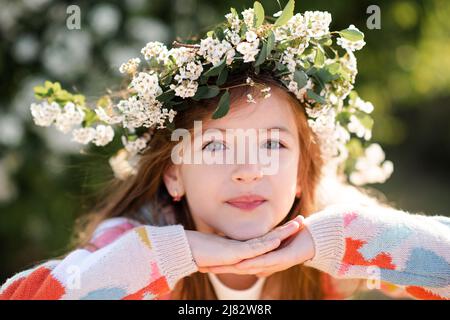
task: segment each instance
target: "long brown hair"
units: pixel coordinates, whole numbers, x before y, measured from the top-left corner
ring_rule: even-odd
[[[141,156],[137,175],[124,181],[113,180],[102,194],[103,197],[89,215],[85,216],[78,220],[75,242],[75,246],[86,246],[97,225],[102,221],[108,218],[120,216],[126,216],[147,224],[182,224],[186,230],[196,230],[185,198],[178,202],[172,202],[163,180],[163,173],[172,165],[171,152],[177,141],[171,141],[171,131],[166,129],[157,129],[150,143],[150,149]],[[306,217],[316,211],[314,195],[320,176],[322,164],[318,145],[313,134],[308,125],[305,110],[301,103],[296,98],[269,75],[260,74],[252,77],[255,82],[282,88],[288,97],[288,103],[286,107],[290,107],[293,111],[297,125],[300,144],[300,153],[298,179],[302,192],[300,197],[296,198],[290,211],[280,225],[300,214]],[[263,292],[277,288],[277,292],[267,291],[275,299],[319,299],[323,297],[320,275],[320,271],[302,265],[298,265],[272,275],[267,278]],[[196,272],[178,282],[172,296],[176,299],[217,299],[207,274]],[[218,102],[218,97],[198,102],[191,101],[188,110],[180,110],[174,120],[176,128],[184,128],[191,131],[195,120],[206,120],[210,117]],[[245,82],[246,76],[242,74],[229,79],[224,86],[234,86],[230,90],[231,108],[234,102],[250,93],[255,93],[255,87],[234,85]],[[143,206],[150,206],[150,215],[142,215]]]

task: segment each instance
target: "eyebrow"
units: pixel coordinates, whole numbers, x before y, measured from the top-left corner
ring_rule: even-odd
[[[281,126],[275,126],[277,127],[263,128],[257,128],[259,129],[271,131],[269,130],[279,130],[280,132],[284,132],[288,134],[292,135],[291,131],[285,127]],[[203,133],[207,130],[213,129],[211,130],[217,130],[225,133],[227,129],[221,128],[203,128],[202,130],[202,134]],[[235,129],[227,128],[233,130]]]

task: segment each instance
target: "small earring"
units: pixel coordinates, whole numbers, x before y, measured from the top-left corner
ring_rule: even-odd
[[[180,201],[181,200],[181,196],[177,194],[179,193],[176,191],[175,192],[175,196],[173,197],[173,201],[176,202]]]

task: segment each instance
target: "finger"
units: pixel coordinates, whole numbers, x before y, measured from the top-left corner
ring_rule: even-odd
[[[276,238],[281,240],[279,241],[281,241],[287,238],[291,235],[299,230],[301,225],[299,221],[294,219],[285,224],[272,230],[262,237],[263,239],[267,238],[269,239]]]
[[[269,268],[275,265],[285,264],[285,262],[289,253],[289,248],[283,248],[283,249],[267,253],[253,258],[244,260],[240,262],[235,265],[236,269],[248,269],[261,268],[259,269]]]
[[[267,272],[267,270],[259,269],[238,269],[233,265],[226,265],[222,266],[218,266],[208,267],[209,272],[217,274],[227,273],[240,274],[257,274],[263,272]]]

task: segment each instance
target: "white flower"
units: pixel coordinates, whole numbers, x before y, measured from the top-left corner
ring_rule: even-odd
[[[256,102],[253,97],[252,94],[247,94],[247,102],[250,103],[256,103]]]
[[[230,25],[232,30],[238,32],[239,32],[240,28],[240,24],[241,22],[238,16],[233,14],[234,13],[229,13],[225,15],[225,17]]]
[[[249,42],[254,42],[257,38],[258,40],[258,38],[257,34],[253,31],[247,31],[246,34],[246,41]]]
[[[136,72],[139,65],[141,61],[139,58],[131,58],[133,59],[129,59],[126,63],[124,63],[120,66],[119,71],[122,73],[133,74]]]
[[[127,141],[125,137],[121,137],[123,138],[123,143],[125,147],[126,150],[131,154],[136,154],[140,151],[146,148],[147,146],[148,139],[147,139],[144,137],[140,137],[133,141]]]
[[[155,42],[150,42],[146,44],[147,45],[143,48],[142,48],[141,52],[144,56],[146,60],[150,60],[150,59],[154,58],[159,62],[165,62],[168,56],[168,50],[166,46],[162,43],[157,41],[153,41]]]
[[[366,113],[370,114],[374,109],[374,107],[372,103],[368,101],[365,101],[358,97],[355,98],[357,99],[351,99],[349,102],[349,104]]]
[[[73,135],[72,140],[79,143],[83,144],[87,144],[93,140],[96,136],[96,131],[94,128],[88,127],[86,128],[81,128],[73,130],[72,135]]]
[[[341,37],[337,39],[337,44],[341,46],[342,48],[350,51],[354,51],[362,49],[366,43],[365,42],[364,40],[352,41]],[[352,24],[347,28],[350,30],[352,30],[360,32],[361,31]]]
[[[161,108],[162,104],[158,100],[150,101],[141,101],[138,97],[134,96],[126,100],[121,100],[117,107],[123,115],[123,126],[130,129],[142,127],[147,127],[147,128],[159,125],[159,128],[162,128],[167,118],[171,123],[177,111]]]
[[[321,37],[329,33],[329,26],[332,20],[331,14],[329,12],[315,11],[304,11],[304,17],[307,22],[308,28],[308,33],[310,37],[314,37],[316,38]]]
[[[231,44],[235,46],[241,42],[241,37],[239,33],[228,29],[227,28],[224,32],[226,38]]]
[[[214,39],[210,37],[201,40],[199,49],[197,53],[205,58],[206,61],[212,63],[214,67],[219,64],[226,53],[230,50],[232,50],[232,46],[229,42],[225,40],[219,41],[218,39]]]
[[[356,185],[362,185],[370,183],[383,183],[389,178],[393,171],[393,163],[390,161],[385,161],[385,155],[380,145],[375,143],[369,146],[365,151],[364,156],[358,158],[355,167],[355,171],[351,174],[349,178],[352,183]]]
[[[34,123],[39,126],[43,126],[47,127],[51,125],[61,112],[61,108],[60,105],[53,101],[50,105],[47,101],[37,104],[33,102],[30,107],[31,113],[33,117]]]
[[[107,114],[107,113],[105,109],[101,107],[99,107],[95,109],[95,111],[99,119],[104,122],[108,124],[115,124],[119,123],[123,121],[123,117],[119,115],[113,114],[111,115]]]
[[[80,125],[84,119],[85,114],[81,107],[77,106],[71,102],[68,102],[64,107],[63,112],[59,113],[56,118],[56,128],[64,133],[68,133],[72,128],[73,126]]]
[[[95,131],[96,129],[95,137],[93,141],[95,145],[99,146],[103,146],[107,144],[113,140],[114,136],[114,131],[112,127],[103,125],[97,125]]]
[[[184,80],[177,85],[173,84],[170,85],[170,89],[175,90],[175,95],[184,98],[186,98],[194,96],[196,92],[198,87],[198,83],[196,81]]]
[[[347,50],[354,51],[362,49],[366,43],[365,42],[364,40],[355,41],[351,41],[341,37],[337,38],[337,44],[341,46],[342,48]]]
[[[271,87],[266,87],[262,89],[261,90],[261,94],[262,92],[265,99],[270,97],[271,95],[270,90],[271,92]]]
[[[289,82],[288,87],[289,91],[290,91],[296,95],[297,99],[298,99],[302,102],[306,101],[305,100],[305,97],[308,89],[313,89],[314,85],[312,80],[309,78],[308,77],[307,83],[304,87],[299,89],[296,81],[292,80]]]
[[[156,74],[151,74],[144,72],[139,72],[133,79],[130,84],[130,87],[134,88],[141,98],[147,100],[153,100],[162,93],[162,89],[159,85],[158,78]]]
[[[255,13],[253,8],[252,8],[242,11],[241,15],[242,14],[244,21],[248,28],[253,28],[254,20]]]
[[[196,55],[196,51],[191,48],[181,47],[177,48],[173,48],[169,50],[168,57],[165,62],[167,65],[169,62],[169,56],[171,56],[175,59],[176,63],[177,66],[180,67],[186,64],[195,60]]]
[[[109,159],[109,163],[111,167],[116,178],[121,179],[119,180],[124,180],[133,175],[137,174],[136,164],[138,157],[131,157],[125,149],[121,149],[117,154]]]
[[[251,42],[243,42],[239,43],[236,49],[236,50],[242,54],[243,54],[243,58],[245,63],[255,61],[256,56],[259,52],[258,45],[259,47],[259,39],[256,39],[256,40],[250,43]]]
[[[196,80],[200,77],[203,70],[202,64],[200,62],[194,63],[196,62],[189,62],[188,64],[184,66],[179,69],[179,74],[176,75],[175,78],[176,81],[180,82],[183,80]]]
[[[279,11],[275,13],[274,12],[273,17],[277,17],[281,16],[282,12],[283,11]]]
[[[371,136],[371,130],[367,129],[360,121],[355,115],[351,115],[349,124],[347,126],[349,132],[355,133],[358,137],[363,138],[366,140],[370,140]]]

